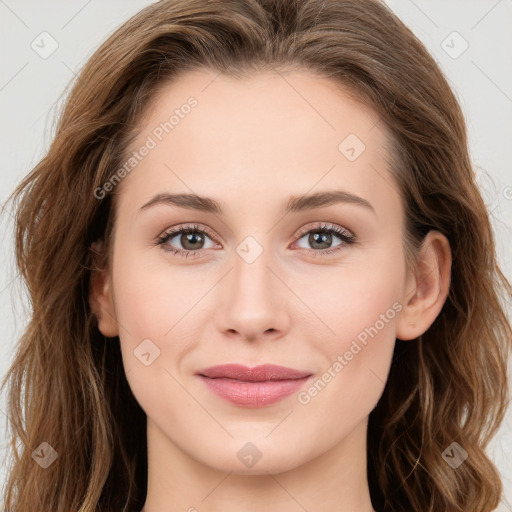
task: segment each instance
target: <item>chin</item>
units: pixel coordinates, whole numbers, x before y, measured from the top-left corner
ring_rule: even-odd
[[[208,461],[201,457],[197,457],[206,465],[223,472],[229,472],[239,475],[252,475],[254,476],[270,474],[278,474],[292,470],[304,463],[303,454],[298,454],[296,446],[283,446],[282,443],[273,446],[267,439],[265,444],[262,440],[261,444],[258,440],[242,442],[232,440],[230,445],[225,445],[209,452]]]

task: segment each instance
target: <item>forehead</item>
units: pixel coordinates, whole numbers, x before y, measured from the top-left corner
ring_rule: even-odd
[[[172,81],[161,83],[140,120],[139,126],[144,134],[163,121],[169,120],[174,112],[180,117],[171,121],[175,128],[183,118],[181,110],[189,112],[187,105],[192,97],[200,108],[192,110],[204,113],[201,122],[206,126],[204,118],[210,114],[219,114],[218,109],[223,109],[230,114],[210,119],[210,125],[226,128],[227,123],[233,130],[243,122],[246,128],[269,128],[271,123],[275,127],[285,125],[291,120],[304,120],[303,128],[308,130],[340,132],[347,128],[363,132],[376,126],[379,122],[379,115],[351,89],[313,70],[290,69],[281,71],[266,71],[254,72],[242,78],[202,69],[182,73]],[[277,116],[269,116],[268,109],[273,109],[283,122],[278,124]],[[253,121],[247,126],[250,117]]]
[[[362,195],[374,195],[383,187],[389,187],[393,180],[388,176],[386,146],[390,138],[378,114],[333,80],[308,71],[260,72],[245,78],[237,78],[205,70],[188,71],[175,80],[161,86],[139,123],[139,134],[130,148],[135,153],[145,145],[151,148],[121,185],[127,188],[127,194],[147,197],[165,187],[207,196],[218,195],[239,197],[241,189],[257,194],[261,191],[292,194],[305,193],[318,185],[322,189],[343,184]]]

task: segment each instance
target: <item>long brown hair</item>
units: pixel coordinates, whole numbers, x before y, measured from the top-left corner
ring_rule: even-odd
[[[53,511],[58,512],[139,511],[144,503],[147,483],[146,417],[132,394],[124,373],[118,339],[104,339],[89,306],[89,280],[94,258],[89,245],[99,238],[109,242],[115,214],[112,192],[99,199],[95,193],[124,162],[138,123],[159,87],[189,69],[205,68],[242,77],[263,69],[293,67],[318,72],[333,79],[374,109],[393,137],[388,151],[391,171],[404,199],[407,223],[404,244],[412,252],[431,228],[446,234],[451,246],[453,261],[450,293],[440,314],[426,334],[410,342],[397,341],[389,378],[382,396],[369,418],[367,462],[371,499],[376,510],[390,512],[490,511],[498,505],[501,494],[500,477],[484,450],[503,419],[507,402],[507,364],[512,337],[502,301],[510,297],[511,287],[498,267],[489,215],[475,183],[475,173],[470,160],[463,114],[444,76],[421,42],[384,4],[376,0],[162,0],[143,9],[114,32],[85,64],[70,92],[48,152],[14,191],[17,266],[27,285],[33,311],[3,385],[9,383],[8,410],[12,432],[12,458],[3,508],[13,512]],[[455,441],[470,455],[456,471],[442,459],[443,451]],[[45,441],[59,454],[56,462],[44,470],[30,455]]]

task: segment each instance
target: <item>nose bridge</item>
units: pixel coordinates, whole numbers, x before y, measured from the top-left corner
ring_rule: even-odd
[[[285,285],[275,276],[274,261],[271,251],[255,240],[248,237],[237,246],[232,258],[232,269],[228,276],[221,294],[217,316],[218,327],[225,332],[231,332],[236,331],[243,338],[254,339],[268,332],[284,331],[287,327],[286,294]]]
[[[241,255],[240,252],[248,246],[242,244],[237,250],[237,254],[233,259],[233,267],[232,278],[233,294],[240,298],[251,299],[255,302],[262,302],[259,307],[272,301],[272,295],[276,292],[275,287],[275,283],[271,283],[271,270],[272,260],[269,249],[265,251],[253,258],[253,254],[254,248],[250,248],[245,254]]]

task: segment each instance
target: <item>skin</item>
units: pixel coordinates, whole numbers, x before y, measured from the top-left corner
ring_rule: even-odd
[[[163,88],[140,123],[141,130],[132,150],[139,148],[156,127],[193,95],[199,103],[117,186],[117,215],[109,268],[94,271],[91,287],[91,303],[103,335],[119,337],[129,386],[148,417],[148,492],[144,512],[197,510],[202,512],[322,510],[328,512],[372,512],[366,472],[366,434],[368,417],[384,390],[396,338],[412,340],[427,330],[441,310],[448,292],[451,257],[447,238],[433,230],[427,237],[414,268],[407,269],[403,244],[404,212],[396,183],[387,168],[383,146],[387,135],[375,112],[354,100],[334,82],[306,71],[262,72],[241,80],[202,70],[188,73]],[[319,379],[365,329],[373,325],[394,305],[400,309],[352,359],[305,405],[295,394],[275,404],[257,409],[240,408],[212,394],[194,373],[204,367],[233,362],[249,366],[272,363],[311,372]],[[192,242],[204,254],[182,258],[154,242],[166,230],[191,223],[210,230],[203,240]],[[284,215],[283,209],[290,197],[328,190],[343,190],[367,200],[374,208],[343,202]],[[222,215],[163,204],[139,209],[159,193],[191,193],[216,199],[225,208]],[[319,231],[319,223],[342,227],[357,238],[350,246],[333,234],[328,246],[314,245],[305,234],[297,236],[299,228]],[[351,132],[364,142],[365,150],[352,162],[337,147]],[[147,367],[133,353],[143,339],[151,339],[161,352]],[[236,250],[248,235],[255,239],[263,252],[250,264]],[[250,468],[242,463],[236,453],[250,441],[263,456]],[[186,252],[179,234],[166,243]],[[339,251],[321,256],[311,254],[337,246]]]

